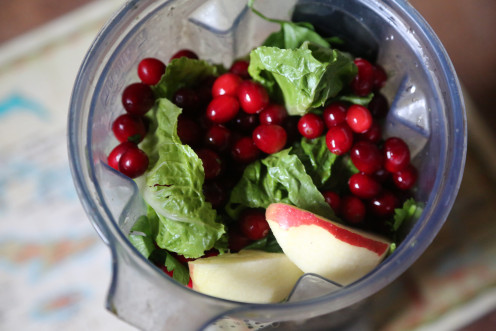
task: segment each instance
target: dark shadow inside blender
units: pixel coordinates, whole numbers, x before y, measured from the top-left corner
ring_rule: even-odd
[[[379,50],[379,42],[374,34],[356,15],[352,15],[331,4],[305,2],[296,5],[291,19],[296,22],[311,22],[319,34],[329,37],[339,37],[343,42],[343,44],[334,45],[341,50],[352,54],[357,57],[362,57],[372,62],[376,62]]]

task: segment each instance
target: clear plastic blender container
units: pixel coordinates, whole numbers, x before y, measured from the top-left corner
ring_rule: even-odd
[[[203,59],[228,66],[234,59],[245,55],[279,27],[275,24],[264,21],[247,9],[246,0],[134,0],[126,3],[107,24],[97,37],[85,58],[75,83],[70,107],[68,141],[72,174],[81,201],[95,228],[112,253],[112,277],[106,307],[120,318],[141,329],[152,330],[183,330],[216,329],[224,326],[239,330],[267,328],[305,329],[317,318],[326,329],[351,325],[356,305],[394,280],[418,258],[431,242],[445,221],[456,197],[463,171],[466,149],[466,118],[459,84],[451,63],[442,45],[424,20],[407,1],[343,0],[258,0],[254,6],[268,17],[312,22],[320,32],[341,37],[349,51],[376,61],[388,71],[389,79],[383,91],[391,105],[385,129],[385,136],[400,136],[409,144],[419,175],[415,199],[426,204],[422,214],[405,234],[400,246],[373,271],[353,284],[343,287],[313,275],[305,275],[297,284],[288,302],[277,304],[250,304],[220,299],[199,293],[178,284],[141,256],[126,238],[133,223],[144,211],[144,204],[133,181],[107,166],[107,155],[117,143],[111,132],[112,121],[123,112],[120,96],[125,86],[138,80],[136,69],[139,60],[145,57],[155,57],[166,60],[180,48],[191,48]]]

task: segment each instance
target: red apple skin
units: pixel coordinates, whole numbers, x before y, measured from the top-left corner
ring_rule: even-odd
[[[339,240],[354,246],[365,248],[376,253],[377,255],[382,256],[387,253],[389,247],[388,243],[372,239],[368,237],[370,235],[363,233],[363,232],[331,221],[305,210],[300,209],[294,206],[282,203],[274,203],[269,205],[266,211],[266,219],[271,220],[278,223],[281,228],[285,230],[303,225],[316,225],[326,230]]]
[[[286,256],[305,273],[313,273],[343,285],[347,285],[360,279],[373,270],[382,261],[389,251],[390,242],[376,235],[348,227],[331,221],[307,211],[282,203],[276,203],[268,206],[266,213],[266,217],[273,234]]]

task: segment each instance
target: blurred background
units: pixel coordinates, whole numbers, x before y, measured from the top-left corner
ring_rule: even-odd
[[[101,27],[124,0],[0,0],[0,330],[87,330],[133,330],[104,309],[105,296],[110,279],[110,255],[91,226],[76,196],[68,168],[66,148],[66,120],[71,89],[79,66],[85,53]],[[465,174],[457,201],[444,228],[428,250],[405,274],[371,299],[370,320],[376,330],[496,330],[496,207],[496,146],[495,142],[496,116],[493,105],[496,94],[496,0],[411,0],[410,2],[428,22],[444,44],[464,88],[467,107],[469,142]]]

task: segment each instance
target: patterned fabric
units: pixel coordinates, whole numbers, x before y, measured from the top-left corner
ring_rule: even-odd
[[[0,330],[134,330],[104,309],[106,295],[110,281],[110,253],[91,225],[77,197],[69,170],[66,139],[68,108],[72,87],[80,64],[93,39],[104,23],[122,2],[105,0],[106,4],[99,1],[27,35],[2,46],[0,50],[0,276]]]

